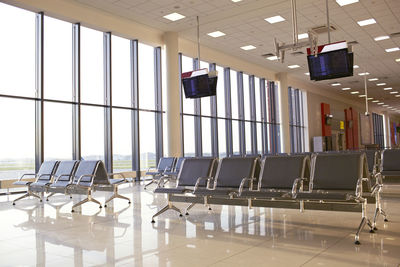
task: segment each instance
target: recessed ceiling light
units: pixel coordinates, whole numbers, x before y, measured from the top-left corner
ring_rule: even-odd
[[[265,59],[267,59],[271,61],[276,60],[278,60],[278,57],[276,56],[270,56]]]
[[[301,66],[297,65],[289,65],[288,68],[293,69],[295,68],[299,68]]]
[[[342,88],[343,91],[350,90],[352,88],[347,87],[346,88]]]
[[[246,50],[251,50],[256,49],[256,47],[252,45],[248,45],[240,47],[242,49],[248,51]]]
[[[301,33],[303,34],[298,34],[298,39],[303,39],[308,38],[308,33]]]
[[[391,94],[398,94],[400,92],[396,91],[392,91],[392,92],[389,93]]]
[[[371,73],[366,72],[362,72],[362,73],[357,74],[360,76],[370,75],[369,74]]]
[[[303,74],[305,74],[305,75],[309,76],[311,74],[308,72]]]
[[[400,62],[400,58],[394,60],[397,62]]]
[[[395,47],[393,48],[385,49],[385,51],[389,53],[392,52],[399,51],[400,49],[399,47]]]
[[[241,2],[243,0],[230,0],[235,3],[237,2]]]
[[[353,68],[356,69],[360,67],[358,65],[354,65]]]
[[[383,107],[387,107],[390,106],[386,104],[384,105],[383,106]]]
[[[384,88],[384,90],[392,90],[392,87],[386,87],[388,88]]]
[[[351,91],[353,92],[349,92],[352,94],[359,94],[359,91]]]
[[[373,100],[373,98],[369,97],[371,98],[367,98],[367,100]]]
[[[375,85],[379,86],[383,86],[387,84],[385,83],[379,83]]]
[[[226,34],[220,31],[213,31],[215,32],[208,33],[208,35],[215,38],[223,36],[227,35]]]
[[[383,105],[384,103],[383,102],[379,102],[379,103],[376,104],[378,105]]]
[[[372,78],[368,79],[368,81],[377,81],[379,79],[377,78]]]
[[[400,97],[400,95],[396,95],[395,97]]]
[[[379,37],[375,37],[374,40],[377,41],[385,40],[391,38],[388,36],[377,36]]]
[[[163,17],[165,18],[172,21],[175,21],[185,18],[185,16],[175,12],[164,16]]]
[[[360,99],[362,97],[366,97],[366,95],[359,95]]]
[[[279,16],[275,16],[264,19],[271,24],[272,24],[276,23],[281,22],[286,20],[282,17],[278,15]]]
[[[332,83],[331,86],[337,86],[341,85],[341,83]]]
[[[374,103],[378,103],[380,101],[378,100],[373,100],[372,102]]]
[[[372,19],[368,19],[356,22],[360,25],[358,26],[365,26],[369,25],[374,24],[376,23],[375,19],[371,18]]]
[[[336,0],[337,3],[341,6],[343,6],[351,4],[352,4],[360,1],[358,0]]]

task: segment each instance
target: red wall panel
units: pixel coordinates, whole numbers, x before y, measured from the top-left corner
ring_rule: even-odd
[[[330,115],[330,105],[326,103],[321,103],[321,114],[322,136],[331,136],[331,126],[325,124],[325,115]]]

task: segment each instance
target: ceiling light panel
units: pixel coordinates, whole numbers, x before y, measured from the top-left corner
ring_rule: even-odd
[[[379,86],[383,86],[387,84],[385,83],[379,83],[375,85]]]
[[[175,12],[164,16],[163,17],[165,18],[172,21],[175,21],[185,18],[185,16]]]
[[[248,45],[240,47],[242,49],[248,51],[246,50],[251,50],[256,49],[256,47],[252,45]]]
[[[392,91],[392,92],[389,93],[391,94],[398,94],[400,92],[396,91]]]
[[[392,87],[386,87],[388,88],[384,88],[384,90],[392,90]]]
[[[288,68],[293,69],[301,67],[298,65],[289,65]]]
[[[298,34],[298,39],[300,40],[301,39],[305,39],[309,37],[308,34],[309,33],[301,33],[303,34]]]
[[[356,69],[360,67],[358,65],[354,65],[353,68]]]
[[[206,34],[208,35],[215,38],[223,36],[227,35],[226,34],[220,31],[216,31]]]
[[[372,19],[368,19],[360,21],[357,22],[359,26],[363,26],[361,27],[369,25],[374,24],[376,23],[375,19],[371,18]]]
[[[276,23],[281,22],[286,20],[282,17],[278,15],[279,16],[275,16],[264,19],[271,24],[272,24]]]
[[[265,59],[267,59],[271,61],[278,60],[278,57],[276,56],[270,56]]]
[[[394,60],[397,62],[400,62],[400,58],[398,58]]]
[[[377,78],[372,78],[368,79],[368,81],[377,81],[379,79]]]
[[[389,53],[392,52],[399,51],[400,49],[399,47],[395,47],[393,48],[385,49],[385,51]]]
[[[362,72],[362,73],[357,74],[360,76],[370,75],[369,74],[371,73],[366,72]]]
[[[377,36],[379,37],[375,37],[374,40],[376,41],[380,41],[385,40],[391,38],[388,36]]]
[[[378,100],[373,100],[372,102],[374,103],[378,103],[380,101]]]
[[[332,83],[331,86],[340,86],[342,84],[340,83]]]
[[[350,90],[352,88],[347,87],[346,88],[342,88],[343,91]]]
[[[351,91],[353,92],[349,92],[352,94],[359,94],[359,91]]]
[[[336,0],[337,3],[341,6],[343,6],[359,2],[359,0]]]

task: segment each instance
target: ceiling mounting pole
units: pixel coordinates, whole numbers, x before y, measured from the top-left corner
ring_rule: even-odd
[[[197,68],[200,69],[200,39],[199,24],[199,16],[197,16],[197,36],[198,52],[198,61]]]
[[[328,0],[326,0],[326,11],[327,19],[328,35],[328,43],[331,43],[330,29],[330,25],[329,12]]]
[[[367,82],[367,75],[364,75],[364,80],[365,94],[364,92],[365,96],[365,100],[366,110],[365,115],[367,116],[369,115],[368,102],[368,97]],[[367,73],[366,69],[365,68],[364,72]]]
[[[292,14],[292,19],[293,37],[293,42],[296,46],[298,43],[298,35],[297,18],[296,1],[297,0],[291,0]]]

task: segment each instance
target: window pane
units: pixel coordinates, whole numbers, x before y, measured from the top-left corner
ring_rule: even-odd
[[[44,97],[50,99],[54,99],[70,101],[72,100],[72,25],[69,23],[49,17],[45,16],[44,21],[44,93]]]
[[[246,154],[251,154],[252,152],[251,147],[252,149],[251,134],[251,126],[250,122],[245,122],[245,132],[246,148]]]
[[[31,97],[35,97],[35,13],[27,11],[4,4],[0,3],[0,29],[2,37],[0,44],[0,94],[18,95]],[[23,78],[20,77],[23,73]]]
[[[183,113],[190,114],[194,114],[194,99],[186,99],[185,96],[183,88],[183,85],[182,87],[182,95]],[[193,69],[193,59],[189,57],[183,56],[182,57],[182,73],[183,73],[194,70]]]
[[[243,74],[243,84],[244,108],[245,118],[246,120],[250,120],[251,116],[250,103],[250,98],[249,81],[249,77],[247,74]]]
[[[44,154],[45,160],[72,160],[72,104],[64,104],[48,102],[44,102]]]
[[[203,156],[211,156],[212,154],[211,134],[211,119],[206,117],[202,117],[202,148]]]
[[[219,153],[219,157],[221,158],[226,157],[226,130],[225,132],[226,126],[226,121],[223,119],[218,119],[218,137]]]
[[[262,125],[261,123],[257,123],[257,148],[258,154],[262,154]]]
[[[201,114],[206,116],[210,116],[211,115],[210,108],[210,98],[212,97],[202,97],[201,100]],[[200,69],[207,68],[205,69],[209,69],[209,63],[202,61],[200,63]]]
[[[139,130],[140,134],[139,138],[140,142],[140,169],[143,170],[152,167],[156,167],[157,163],[156,162],[156,157],[155,152],[156,154],[155,125],[155,113],[151,112],[140,111],[139,116]]]
[[[192,116],[183,116],[184,122],[184,156],[187,157],[191,157],[195,156],[195,145],[194,138],[195,140],[194,131],[194,117]]]
[[[236,120],[232,120],[232,138],[233,150],[233,154],[240,154],[239,141],[239,122]]]
[[[12,116],[0,116],[0,125],[7,125],[7,127],[2,127],[0,134],[0,179],[15,179],[21,177],[22,174],[27,173],[34,173],[35,143],[35,110],[34,101],[4,98],[0,98],[0,114],[12,114]]]
[[[238,98],[237,79],[237,72],[233,70],[230,70],[230,74],[231,90],[231,102],[232,114],[232,118],[238,119],[238,108],[239,110],[238,102]]]
[[[87,160],[104,160],[104,108],[100,107],[86,106],[81,106],[81,147],[82,151],[81,153],[82,159]]]
[[[224,70],[222,67],[218,66],[217,65],[216,69],[218,73],[217,86],[217,116],[220,117],[225,117],[225,97],[224,78]]]
[[[122,38],[116,36],[112,36],[112,101],[113,106],[122,106],[131,107],[131,69],[130,40]]]
[[[155,110],[155,93],[154,74],[155,76],[154,69],[154,47],[139,43],[138,50],[139,87],[139,108],[146,109]]]
[[[86,103],[104,104],[104,97],[103,54],[103,34],[102,32],[91,29],[85,27],[81,27],[81,102]]]
[[[112,113],[113,123],[112,128],[113,126],[113,172],[132,171],[132,149],[131,126],[131,110],[118,109],[114,108]]]
[[[167,118],[167,117],[166,113],[163,113],[163,149],[164,155],[169,155],[168,140],[169,142],[168,135]]]
[[[255,94],[256,118],[257,121],[261,121],[261,107],[260,100],[261,102],[260,91],[260,79],[256,77],[255,78]]]

